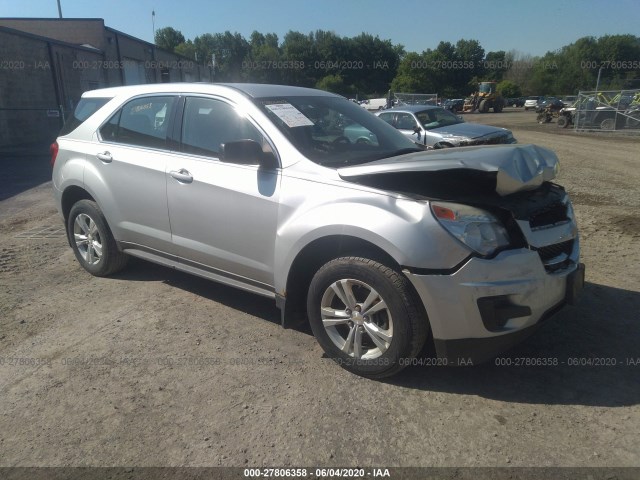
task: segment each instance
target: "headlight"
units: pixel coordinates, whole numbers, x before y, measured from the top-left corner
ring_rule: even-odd
[[[461,204],[432,202],[431,209],[435,217],[442,226],[457,239],[476,252],[484,256],[490,255],[498,249],[509,245],[509,239],[507,231],[498,219],[488,212],[480,209]]]

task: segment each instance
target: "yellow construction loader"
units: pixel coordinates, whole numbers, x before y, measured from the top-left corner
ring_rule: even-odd
[[[496,91],[496,82],[480,82],[478,85],[478,90],[465,100],[465,103],[463,107],[463,112],[473,112],[477,110],[481,113],[487,113],[491,108],[496,113],[501,113],[505,104],[503,97]]]

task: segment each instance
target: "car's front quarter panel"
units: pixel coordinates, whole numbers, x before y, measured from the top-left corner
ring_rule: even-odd
[[[299,252],[314,241],[328,236],[347,236],[361,239],[381,249],[394,259],[399,265],[417,269],[444,270],[453,268],[470,255],[471,251],[455,240],[437,223],[430,210],[428,202],[419,201],[393,194],[388,194],[344,181],[324,181],[284,174],[282,179],[281,200],[275,257],[275,284],[277,293],[284,294],[290,268]]]

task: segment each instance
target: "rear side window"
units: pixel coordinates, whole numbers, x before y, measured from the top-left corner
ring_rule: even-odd
[[[67,135],[73,131],[92,115],[105,105],[112,98],[99,98],[81,98],[73,113],[73,115],[66,120],[65,123],[60,132],[60,136]]]
[[[165,148],[168,127],[174,106],[174,97],[153,96],[149,97],[138,98],[127,103],[111,117],[109,121],[100,129],[101,138],[105,141],[154,148]]]

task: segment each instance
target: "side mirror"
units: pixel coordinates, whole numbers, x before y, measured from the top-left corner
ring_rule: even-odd
[[[267,153],[263,152],[261,145],[254,140],[249,139],[237,140],[239,141],[228,142],[221,145],[220,156],[221,160],[225,162],[246,165],[259,165],[266,168],[275,168],[279,165],[276,158],[271,152]]]
[[[417,139],[420,140],[421,138],[422,130],[419,126],[415,126],[413,130],[414,133],[417,134]]]

